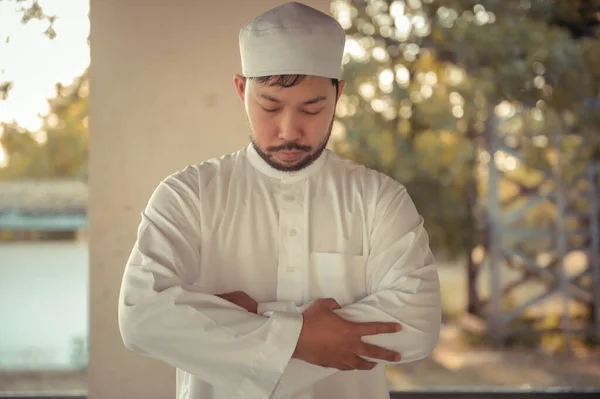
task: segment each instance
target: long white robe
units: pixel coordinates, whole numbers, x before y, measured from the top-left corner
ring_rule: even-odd
[[[119,325],[124,344],[132,350],[167,363],[177,369],[177,399],[291,398],[296,399],[377,399],[390,398],[383,360],[371,371],[344,371],[316,366],[291,357],[302,327],[301,311],[316,298],[334,297],[343,308],[336,311],[342,318],[353,321],[389,321],[402,323],[404,329],[397,333],[365,337],[364,341],[401,352],[403,364],[427,357],[437,344],[441,321],[439,279],[423,221],[404,187],[385,175],[349,161],[328,150],[305,170],[289,173],[272,169],[249,145],[240,151],[184,169],[167,177],[159,184],[142,214],[137,239],[125,269],[119,303]],[[260,303],[257,315],[214,295],[243,290]]]

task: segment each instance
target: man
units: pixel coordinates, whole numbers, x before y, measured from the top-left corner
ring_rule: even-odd
[[[333,18],[299,3],[288,3],[262,14],[243,27],[239,35],[243,74],[234,76],[234,85],[245,107],[252,142],[243,150],[188,167],[166,178],[157,187],[144,210],[136,242],[125,269],[119,304],[119,326],[126,347],[177,368],[177,398],[199,399],[218,398],[380,399],[389,397],[384,364],[409,362],[428,357],[437,343],[441,320],[439,280],[423,222],[404,187],[385,175],[343,159],[326,149],[336,105],[345,83],[339,79],[346,33]]]

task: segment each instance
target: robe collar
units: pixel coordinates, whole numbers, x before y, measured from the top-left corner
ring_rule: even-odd
[[[260,172],[268,176],[284,182],[291,183],[305,179],[317,173],[323,166],[329,157],[329,150],[325,149],[319,157],[308,166],[298,171],[289,172],[277,170],[267,163],[258,153],[251,142],[246,149],[248,159],[251,165]]]

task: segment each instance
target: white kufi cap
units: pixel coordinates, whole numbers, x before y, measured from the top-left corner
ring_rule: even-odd
[[[278,75],[309,75],[340,79],[341,66],[345,43],[345,32],[341,25],[332,17],[306,5],[295,2],[290,2],[274,8],[260,15],[248,23],[240,30],[239,41],[242,69],[242,74],[246,77],[254,77]]]

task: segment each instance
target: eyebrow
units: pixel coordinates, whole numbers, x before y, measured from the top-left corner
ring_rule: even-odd
[[[326,100],[326,96],[318,96],[316,97],[311,99],[303,102],[302,104],[305,105],[309,105],[317,103]],[[282,101],[278,99],[267,94],[261,93],[260,96],[261,97],[272,102],[279,103],[283,102]]]

